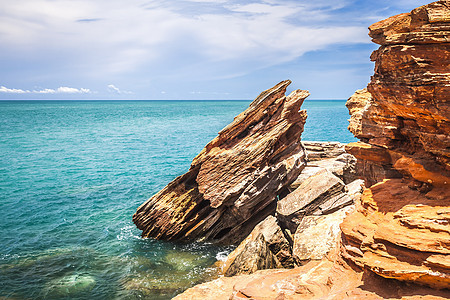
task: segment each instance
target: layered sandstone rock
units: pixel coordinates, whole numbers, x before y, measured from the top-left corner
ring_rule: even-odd
[[[345,144],[337,142],[326,142],[306,141],[301,142],[304,146],[304,147],[307,152],[307,161],[315,161],[333,158],[339,157],[338,156],[345,153]]]
[[[285,237],[274,216],[269,216],[257,225],[250,234],[234,251],[229,254],[224,262],[220,262],[218,265],[225,276],[231,276],[243,274],[251,274],[258,270],[281,268],[292,268],[296,265],[289,242]]]
[[[351,114],[350,129],[361,141],[347,145],[346,150],[358,158],[356,173],[372,186],[365,190],[357,202],[356,209],[347,216],[341,225],[341,239],[337,238],[336,247],[328,248],[325,259],[312,259],[301,266],[287,270],[261,270],[252,274],[220,279],[189,289],[176,299],[200,299],[198,292],[203,292],[202,296],[220,295],[217,299],[440,299],[450,299],[450,224],[449,153],[450,149],[449,106],[449,89],[450,5],[448,1],[439,1],[417,8],[410,13],[398,15],[370,26],[370,34],[374,41],[382,45],[371,57],[375,62],[375,73],[367,89],[359,91],[347,102]],[[314,233],[314,228],[301,223],[314,223],[326,227],[327,223],[300,215],[306,202],[303,192],[286,207],[289,216],[298,211],[298,234],[306,233],[316,240],[324,230]],[[306,167],[302,177],[291,189],[300,187],[306,179],[325,171]],[[308,260],[320,243],[298,246]],[[356,183],[346,185],[349,191],[355,189]],[[324,193],[316,193],[318,200]],[[312,186],[322,187],[327,182]],[[324,169],[338,177],[337,173]]]
[[[344,238],[343,255],[357,265],[384,277],[424,284],[437,288],[450,288],[450,208],[449,204],[450,190],[443,188],[436,188],[424,195],[424,194],[407,186],[402,179],[391,179],[377,184],[365,190],[356,211],[347,218],[341,226]]]
[[[375,63],[375,73],[366,91],[357,91],[347,103],[351,116],[349,129],[362,141],[376,147],[388,149],[386,161],[382,162],[388,169],[392,166],[403,174],[424,182],[430,181],[435,185],[449,184],[448,180],[436,177],[436,174],[441,174],[448,178],[450,174],[450,47],[450,24],[449,1],[439,1],[414,9],[411,13],[398,15],[372,25],[369,29],[374,42],[378,43],[382,46],[372,54],[371,58]],[[418,171],[403,166],[412,163],[421,165],[428,174],[417,179]],[[356,156],[355,152],[349,151]]]
[[[292,269],[283,269],[261,270],[249,275],[241,275],[230,277],[224,277],[190,288],[173,299],[180,300],[214,299],[218,300],[269,299],[402,299],[420,299],[439,300],[448,299],[449,293],[444,290],[437,290],[424,286],[407,284],[400,281],[384,278],[370,273],[356,272],[354,268],[343,261],[338,252],[339,247],[335,247],[324,259],[311,261],[302,266]]]
[[[356,180],[346,185],[341,178],[350,178],[356,161],[353,156],[335,149],[344,149],[344,145],[339,143],[319,142],[305,142],[307,155],[310,158],[310,151],[321,153],[320,157],[326,157],[321,160],[308,161],[306,166],[300,175],[290,187],[294,190],[277,201],[277,213],[273,216],[269,216],[257,225],[250,234],[233,252],[229,254],[226,260],[217,264],[225,276],[233,276],[243,274],[252,274],[258,270],[280,268],[293,268],[301,265],[311,260],[319,260],[326,256],[340,236],[339,226],[346,214],[353,209],[352,204],[361,197],[363,180]],[[307,146],[313,144],[313,148]],[[293,188],[294,184],[299,186]]]
[[[222,243],[238,243],[247,236],[256,224],[275,211],[277,195],[297,178],[304,166],[305,153],[300,138],[306,118],[306,111],[300,109],[305,98],[310,94],[306,91],[297,90],[285,97],[286,88],[292,82],[288,81],[281,82],[272,88],[263,92],[250,104],[249,108],[235,118],[233,122],[222,130],[217,137],[208,144],[193,161],[188,172],[177,178],[139,207],[133,218],[134,223],[143,231],[142,236],[170,240],[185,240],[202,239]]]
[[[382,46],[373,53],[371,58],[375,61],[375,73],[366,90],[357,91],[347,103],[351,116],[349,129],[362,141],[347,145],[346,150],[358,158],[357,172],[369,185],[376,184],[365,191],[355,211],[347,217],[341,226],[343,236],[342,255],[367,273],[372,273],[386,278],[443,289],[450,289],[450,82],[450,1],[438,1],[418,8],[407,14],[402,14],[377,23],[370,27],[370,37]]]

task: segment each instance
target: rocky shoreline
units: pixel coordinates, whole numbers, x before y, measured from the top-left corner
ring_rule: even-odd
[[[172,240],[199,240],[239,245],[218,267],[224,276],[189,289],[174,299],[294,299],[313,298],[362,299],[407,298],[448,299],[450,295],[450,42],[450,1],[440,0],[374,24],[368,28],[373,41],[381,45],[370,57],[375,63],[375,72],[367,88],[356,92],[346,103],[351,116],[349,130],[361,141],[345,145],[335,142],[301,142],[301,136],[307,112],[299,109],[309,93],[298,89],[285,97],[286,88],[292,82],[284,81],[262,93],[194,159],[188,172],[176,179],[138,208],[133,220],[145,237]]]

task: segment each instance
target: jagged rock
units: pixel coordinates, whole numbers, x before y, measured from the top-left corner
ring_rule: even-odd
[[[363,180],[357,180],[346,186],[335,174],[342,178],[349,177],[355,163],[355,158],[347,153],[342,154],[336,153],[337,157],[307,163],[312,165],[305,168],[299,176],[302,180],[303,184],[301,188],[289,194],[279,201],[281,208],[276,217],[269,216],[255,227],[248,237],[228,256],[225,262],[218,262],[223,274],[230,276],[241,274],[249,274],[261,269],[280,268],[292,268],[301,262],[292,254],[294,246],[303,243],[308,246],[308,240],[296,241],[297,235],[303,239],[301,234],[293,235],[298,224],[305,232],[303,236],[309,235],[309,242],[313,243],[320,240],[321,244],[318,249],[315,257],[321,257],[328,252],[325,248],[334,243],[339,230],[339,224],[348,210],[338,211],[341,209],[352,204],[361,195]],[[280,214],[283,207],[294,211],[287,217]],[[313,226],[314,221],[320,225],[315,226],[320,230],[308,229],[308,225]],[[277,218],[285,225],[282,227],[290,230],[283,230],[278,224]],[[303,174],[309,168],[313,168],[316,172]],[[316,151],[319,147],[319,143],[315,143]],[[322,225],[323,219],[327,223]],[[323,143],[327,147],[327,143]],[[302,255],[301,259],[305,259]]]
[[[357,91],[347,103],[351,116],[349,129],[362,141],[347,145],[346,150],[358,159],[356,172],[370,184],[378,183],[365,190],[355,212],[351,213],[341,225],[343,241],[342,256],[368,272],[387,278],[439,288],[450,288],[450,188],[450,78],[449,74],[450,56],[450,1],[439,1],[414,9],[411,13],[398,15],[370,26],[370,37],[382,46],[372,54],[371,59],[375,61],[375,73],[366,91]]]
[[[351,199],[352,198],[354,200],[360,200],[360,198],[365,187],[364,181],[360,179],[358,179],[348,184],[347,185],[347,193]]]
[[[449,68],[450,4],[447,0],[432,3],[418,8],[407,14],[402,14],[377,23],[370,27],[370,34],[374,41],[383,45],[371,56],[375,61],[375,73],[367,91],[359,91],[349,101],[348,107],[351,113],[350,130],[362,141],[346,147],[358,160],[357,172],[364,170],[361,175],[366,181],[381,182],[364,191],[353,212],[346,217],[341,225],[342,232],[338,247],[331,248],[326,257],[320,260],[311,260],[304,265],[290,270],[262,270],[250,275],[231,277],[234,283],[228,283],[223,299],[450,299],[450,265],[449,261],[450,241],[450,190],[448,186],[450,140],[449,105],[450,85]],[[359,182],[348,184],[347,189],[357,198]],[[308,173],[314,177],[325,171],[309,169]],[[383,178],[404,177],[387,180]]]
[[[337,255],[339,247],[332,249],[330,253],[323,259],[319,261],[315,260],[309,262],[302,266],[292,269],[282,269],[260,270],[250,275],[242,275],[230,277],[223,277],[207,283],[201,284],[187,290],[173,299],[180,300],[201,300],[205,299],[226,300],[232,299],[236,300],[251,299],[377,299],[404,299],[417,300],[421,299],[440,300],[448,299],[449,291],[437,290],[426,287],[405,284],[399,281],[386,279],[369,273],[357,272]]]
[[[345,153],[345,144],[337,142],[324,142],[306,141],[302,142],[307,153],[308,161],[312,161],[321,160],[329,158],[335,158],[344,153]]]
[[[353,181],[357,178],[355,169],[356,163],[356,158],[352,155],[348,153],[344,153],[333,159],[329,159],[316,161],[312,162],[308,162],[307,166],[314,166],[326,169],[342,180],[346,184]]]
[[[350,249],[350,251],[344,251],[344,256],[352,261],[358,266],[369,269],[375,273],[384,277],[424,284],[437,288],[450,288],[450,266],[449,261],[450,255],[450,236],[449,232],[450,222],[450,190],[442,188],[433,190],[424,196],[421,192],[410,189],[401,179],[393,179],[379,183],[364,191],[361,201],[357,206],[357,210],[344,220],[341,226],[345,239],[344,249]]]
[[[236,243],[242,241],[250,232],[256,224],[275,211],[277,195],[297,178],[303,167],[305,154],[300,139],[306,117],[306,111],[300,109],[305,98],[310,94],[306,91],[297,90],[285,97],[286,88],[291,82],[287,80],[260,94],[250,105],[248,109],[236,117],[232,123],[219,132],[218,136],[207,145],[193,161],[188,172],[177,178],[139,207],[133,218],[134,223],[143,231],[142,236],[170,240],[183,240],[202,239],[222,243]]]
[[[328,253],[336,244],[338,238],[340,238],[340,225],[347,214],[349,212],[355,208],[352,206],[347,206],[344,208],[331,213],[318,216],[308,216],[302,219],[295,233],[294,238],[293,255],[300,261],[319,260],[325,257]],[[350,204],[353,202],[350,198]]]
[[[439,1],[414,9],[411,13],[398,15],[370,26],[370,35],[374,41],[382,46],[372,54],[372,59],[375,63],[375,73],[365,92],[359,91],[347,102],[351,116],[349,129],[364,142],[387,149],[401,156],[419,158],[424,169],[430,172],[450,177],[450,78],[449,74],[450,56],[450,44],[448,38],[450,34],[450,10],[448,1]]]
[[[317,142],[303,141],[302,143],[305,148],[307,156],[307,164],[298,177],[289,187],[291,191],[295,190],[304,180],[324,169],[329,171],[346,183],[349,183],[357,178],[356,171],[356,158],[352,155],[345,152],[346,145],[338,142]]]
[[[294,233],[304,216],[309,215],[318,209],[321,204],[330,199],[345,192],[345,184],[337,177],[325,169],[324,169],[307,178],[301,183],[299,187],[282,199],[277,202],[277,216],[283,227],[289,229],[293,233]]]
[[[292,268],[295,264],[289,242],[286,239],[274,216],[268,216],[266,219],[257,225],[246,239],[232,252],[228,256],[225,262],[222,263],[220,267],[225,276],[231,276],[243,274],[250,274],[258,270],[277,268]]]
[[[356,142],[354,143],[350,143],[346,145],[346,151],[356,157],[357,161],[355,167],[355,174],[364,179],[366,183],[366,186],[370,186],[387,178],[401,178],[402,176],[393,166],[388,150],[385,148],[361,142]]]

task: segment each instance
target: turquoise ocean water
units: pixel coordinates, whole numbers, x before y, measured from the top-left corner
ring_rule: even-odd
[[[137,207],[177,176],[187,171],[193,158],[223,127],[248,106],[251,101],[0,101],[0,298],[13,299],[169,299],[190,286],[208,279],[214,272],[210,265],[231,250],[201,243],[177,244],[139,238],[140,232],[132,223],[131,218]],[[312,140],[349,142],[355,140],[347,130],[348,113],[343,101],[307,101],[303,105],[309,114],[302,140]]]

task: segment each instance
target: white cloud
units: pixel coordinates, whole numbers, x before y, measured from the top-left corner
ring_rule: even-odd
[[[7,88],[3,86],[0,86],[0,93],[7,93],[20,94],[29,93],[31,92],[27,90],[17,89],[13,89]]]
[[[133,90],[133,95],[148,92],[159,94],[160,90],[172,91],[185,84],[226,79],[243,80],[260,80],[263,76],[261,70],[268,71],[271,66],[286,66],[286,74],[294,74],[305,70],[295,70],[289,64],[295,65],[299,58],[306,53],[321,50],[329,50],[341,45],[351,46],[363,44],[369,50],[370,39],[367,35],[367,26],[376,21],[368,18],[375,16],[389,17],[393,11],[390,7],[395,6],[395,10],[408,11],[421,3],[404,9],[398,5],[411,5],[415,0],[381,0],[377,2],[362,0],[250,0],[131,0],[127,1],[91,0],[22,0],[18,1],[3,1],[0,16],[0,59],[0,79],[7,78],[10,85],[23,86],[53,86],[61,80],[82,86],[86,83],[110,97],[125,96],[127,92],[118,87],[126,87]],[[64,93],[64,90],[43,89],[38,91],[22,91],[26,94],[33,92],[43,94]],[[198,86],[186,88],[186,95],[193,89],[202,89]],[[369,62],[369,52],[360,63]],[[115,83],[105,88],[105,80]],[[65,93],[77,93],[68,89]],[[80,88],[79,93],[88,93]],[[7,93],[5,87],[0,92]]]
[[[85,73],[89,76],[103,77],[107,74],[126,74],[148,67],[149,76],[176,74],[175,70],[226,61],[233,63],[238,70],[231,73],[238,74],[266,66],[292,60],[306,52],[324,48],[337,43],[368,43],[366,28],[319,23],[302,23],[302,19],[310,15],[326,15],[331,8],[327,3],[310,5],[308,1],[258,1],[248,2],[203,0],[150,2],[142,0],[133,0],[129,2],[94,1],[82,0],[74,2],[69,0],[24,0],[20,1],[7,1],[0,17],[0,44],[9,46],[12,52],[15,48],[30,55],[53,56],[62,57],[61,65]],[[87,23],[80,20],[93,20]]]
[[[39,90],[34,90],[30,91],[30,90],[17,89],[13,88],[14,89],[3,87],[5,86],[1,86],[0,89],[0,93],[24,94],[84,94],[91,93],[90,89],[83,88],[77,89],[78,88],[64,87],[60,87],[56,89],[51,89],[47,88]]]
[[[132,92],[128,91],[120,90],[119,88],[112,84],[110,84],[107,86],[109,91],[113,93],[122,94],[132,94]]]

